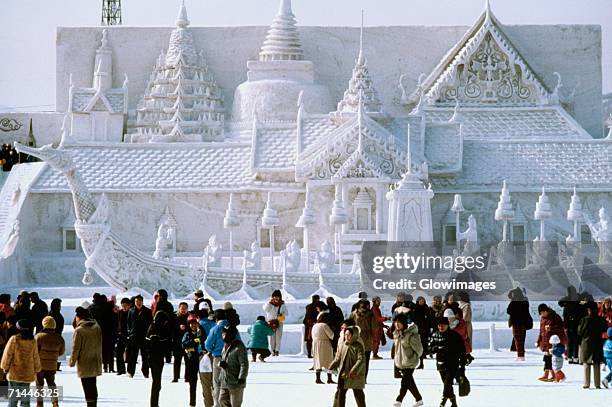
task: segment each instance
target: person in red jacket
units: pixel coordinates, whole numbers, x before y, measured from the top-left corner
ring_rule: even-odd
[[[381,302],[381,297],[374,297],[372,300],[372,312],[374,317],[378,322],[378,326],[374,331],[372,337],[372,352],[373,354],[372,359],[382,359],[382,357],[378,355],[378,351],[381,344],[381,341],[383,346],[387,343],[384,336],[384,328],[386,328],[385,322],[391,319],[383,316],[380,308]]]
[[[545,304],[540,304],[538,307],[538,312],[541,318],[540,321],[540,331],[536,343],[536,347],[540,349],[544,354],[543,358],[544,364],[544,375],[537,380],[546,382],[550,382],[554,381],[554,375],[552,367],[552,359],[550,339],[553,335],[557,335],[563,345],[567,345],[567,338],[562,319],[557,313]]]

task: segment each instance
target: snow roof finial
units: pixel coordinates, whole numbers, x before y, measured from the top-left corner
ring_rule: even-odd
[[[359,91],[359,96],[357,113],[358,129],[358,149],[361,153],[362,149],[362,134],[363,126],[362,128],[363,120],[363,91],[361,88]]]
[[[184,0],[181,0],[181,5],[179,11],[179,13],[177,17],[176,24],[177,27],[183,28],[187,27],[190,23],[189,18],[188,20],[187,12]]]
[[[281,0],[279,7],[278,15],[286,16],[293,15],[292,9],[292,5],[291,0]]]
[[[492,12],[490,0],[485,0],[485,10],[486,16],[489,20],[491,18]]]
[[[411,149],[411,145],[410,138],[411,140],[410,131],[410,124],[408,124],[407,131],[407,174],[412,174],[412,168]]]
[[[364,27],[364,11],[362,8],[361,13],[361,20],[360,35],[360,39],[359,54],[357,63],[360,65],[364,65],[365,63],[365,59],[363,51],[363,47]]]

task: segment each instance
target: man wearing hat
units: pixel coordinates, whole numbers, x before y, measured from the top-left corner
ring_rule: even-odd
[[[447,400],[451,400],[451,407],[457,407],[456,398],[453,389],[453,381],[459,371],[462,371],[465,365],[465,348],[464,341],[460,335],[449,327],[449,321],[447,317],[437,317],[436,322],[438,330],[432,334],[429,348],[431,352],[436,354],[436,365],[443,383],[444,387],[442,400],[440,406],[445,406]]]
[[[65,353],[65,342],[61,335],[56,332],[56,321],[52,316],[47,316],[42,319],[42,331],[35,336],[37,346],[41,363],[41,371],[36,374],[36,383],[38,387],[42,387],[46,383],[49,388],[56,388],[55,378],[59,357]],[[37,402],[37,407],[43,407],[43,401],[40,397]],[[52,398],[53,407],[58,407],[58,399]]]
[[[102,374],[102,332],[100,327],[95,320],[92,320],[88,311],[82,307],[77,307],[75,311],[75,315],[76,328],[74,332],[69,365],[71,367],[77,366],[77,374],[81,381],[84,392],[87,407],[96,407],[98,395],[96,379]]]

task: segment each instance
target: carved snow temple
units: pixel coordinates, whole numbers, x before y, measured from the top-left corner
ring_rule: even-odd
[[[79,284],[85,264],[117,288],[168,286],[172,292],[183,294],[204,283],[223,293],[242,286],[243,295],[254,295],[245,282],[257,284],[269,281],[286,289],[288,282],[325,284],[312,274],[326,269],[326,287],[347,275],[363,241],[400,240],[435,240],[452,252],[459,237],[476,236],[479,243],[502,240],[502,228],[494,215],[503,182],[512,193],[503,210],[514,209],[514,216],[503,216],[507,240],[532,241],[540,232],[540,218],[533,215],[542,187],[546,188],[546,239],[563,242],[569,233],[596,250],[586,219],[612,203],[612,139],[605,139],[597,106],[601,106],[600,31],[590,26],[575,26],[563,42],[558,39],[563,28],[555,26],[503,26],[488,5],[472,27],[399,27],[389,28],[298,27],[290,0],[283,0],[269,29],[258,27],[220,28],[192,27],[183,3],[173,29],[123,27],[58,29],[58,112],[66,112],[68,123],[50,148],[20,148],[46,161],[17,166],[1,190],[3,246],[18,220],[20,238],[12,256],[1,261],[0,282],[18,284]],[[566,215],[574,189],[584,214],[585,218]],[[74,216],[78,245],[64,220]],[[454,217],[472,228],[463,235]],[[595,77],[586,87],[576,85],[585,77]],[[607,225],[593,226],[605,239]],[[22,194],[13,204],[10,200],[18,186]],[[462,195],[462,207],[453,205],[456,193]],[[578,44],[587,44],[582,54],[574,54]],[[344,260],[343,274],[332,263]]]

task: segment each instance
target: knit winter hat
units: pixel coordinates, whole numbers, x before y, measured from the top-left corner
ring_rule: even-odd
[[[56,323],[55,319],[51,316],[45,316],[42,321],[42,325],[44,329],[48,329],[55,330],[56,328]]]
[[[559,336],[557,335],[552,335],[549,341],[549,343],[555,345],[560,343],[561,342]]]
[[[16,327],[19,331],[27,331],[32,329],[32,325],[30,321],[27,319],[22,319],[17,322]]]
[[[447,318],[455,318],[456,315],[455,314],[453,310],[449,308],[447,308],[444,312],[443,316]]]
[[[436,325],[450,325],[448,318],[444,317],[440,317],[436,318]]]
[[[607,333],[608,338],[611,339],[612,339],[612,327],[610,328],[608,328]]]

